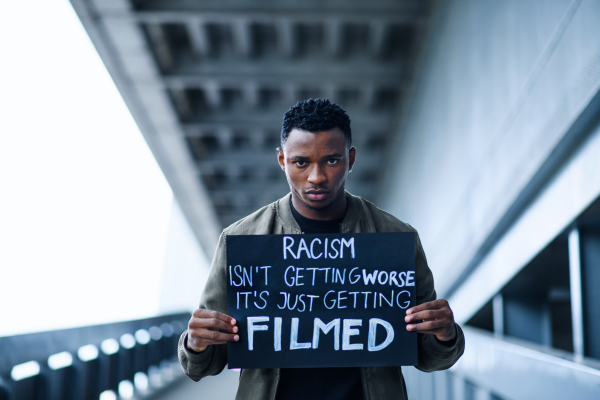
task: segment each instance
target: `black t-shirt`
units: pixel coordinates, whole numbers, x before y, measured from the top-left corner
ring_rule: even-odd
[[[281,368],[280,377],[275,400],[364,400],[360,367],[344,367],[342,368]],[[296,211],[290,201],[292,212],[303,233],[311,234],[320,233],[341,233],[340,225],[343,219],[323,221],[305,218]]]

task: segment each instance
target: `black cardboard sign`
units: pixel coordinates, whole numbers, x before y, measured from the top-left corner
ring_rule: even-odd
[[[268,368],[417,365],[416,333],[406,331],[405,310],[415,305],[414,233],[363,233],[359,234],[327,234],[226,236],[228,279],[228,314],[236,319],[239,330],[240,342],[228,342],[228,368]]]

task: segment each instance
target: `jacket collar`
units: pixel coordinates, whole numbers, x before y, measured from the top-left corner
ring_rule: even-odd
[[[294,217],[291,209],[290,202],[291,192],[275,203],[277,214],[282,223],[289,228],[300,233],[301,231],[300,227]],[[359,197],[353,195],[346,191],[345,193],[348,203],[348,208],[342,224],[343,225],[351,223],[359,219],[361,215],[361,201]]]

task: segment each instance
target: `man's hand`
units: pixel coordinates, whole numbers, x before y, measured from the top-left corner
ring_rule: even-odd
[[[456,329],[452,312],[447,301],[442,299],[423,303],[407,310],[405,320],[408,324],[406,328],[409,331],[432,334],[436,335],[437,339],[441,341],[448,341],[453,339],[456,335]]]
[[[239,336],[235,334],[238,330],[235,319],[219,312],[203,309],[196,309],[193,313],[188,325],[188,333],[187,348],[197,352],[204,351],[210,345],[223,344],[229,341],[239,341]],[[222,332],[219,330],[234,333],[230,334]]]

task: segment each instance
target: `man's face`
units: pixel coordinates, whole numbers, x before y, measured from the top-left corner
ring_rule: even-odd
[[[347,149],[346,139],[342,131],[338,127],[328,131],[313,133],[294,128],[290,133],[282,149],[277,150],[279,164],[285,172],[293,196],[310,210],[323,211],[336,202],[343,201],[345,181],[355,161],[355,148]]]

